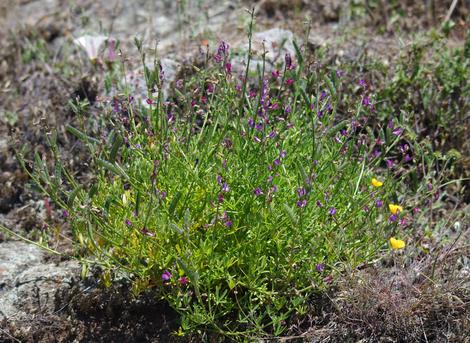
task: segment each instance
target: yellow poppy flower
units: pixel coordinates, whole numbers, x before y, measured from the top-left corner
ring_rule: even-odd
[[[371,183],[374,187],[378,187],[377,188],[382,186],[383,184],[384,183],[380,181],[375,178],[372,178]]]
[[[405,248],[406,244],[405,241],[391,237],[390,240],[390,244],[392,248],[392,249],[396,250]]]
[[[403,212],[403,207],[399,205],[391,204],[389,204],[389,209],[392,214],[397,215],[399,211],[400,212]]]

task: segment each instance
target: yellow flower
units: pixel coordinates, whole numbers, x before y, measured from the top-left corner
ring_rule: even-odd
[[[390,244],[392,248],[392,249],[396,250],[405,248],[406,244],[405,241],[391,237],[390,240]]]
[[[391,204],[389,204],[389,209],[392,214],[397,215],[399,211],[400,212],[403,212],[403,207],[399,205]]]
[[[383,184],[384,183],[380,181],[375,178],[372,178],[371,183],[374,187],[378,187],[377,188],[382,186]]]

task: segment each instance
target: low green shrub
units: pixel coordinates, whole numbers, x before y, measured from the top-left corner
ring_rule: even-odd
[[[341,94],[342,71],[325,66],[315,67],[305,62],[299,48],[295,61],[287,54],[282,69],[268,73],[261,67],[256,83],[248,82],[248,73],[236,76],[232,71],[228,44],[222,42],[207,68],[186,80],[178,80],[174,86],[171,101],[163,101],[163,75],[157,62],[154,68],[144,67],[149,96],[141,102],[133,98],[132,88],[126,87],[124,96],[116,97],[103,113],[108,122],[98,136],[92,138],[80,129],[69,127],[69,132],[80,139],[90,152],[89,172],[95,176],[91,183],[82,182],[62,167],[58,148],[52,135],[51,144],[55,159],[55,169],[50,173],[38,154],[32,178],[63,210],[63,215],[70,224],[78,256],[85,266],[96,263],[101,269],[101,279],[105,287],[122,278],[129,281],[134,294],[151,289],[181,314],[180,335],[203,327],[230,336],[259,337],[265,335],[280,335],[286,330],[293,315],[306,315],[313,294],[325,288],[340,273],[370,261],[388,244],[388,239],[406,225],[407,207],[398,189],[402,176],[392,172],[394,162],[386,159],[406,134],[397,119],[384,122],[379,132],[368,129],[368,122],[377,118],[368,85],[364,80],[355,80],[356,95]],[[393,248],[402,246],[402,242],[394,241]]]

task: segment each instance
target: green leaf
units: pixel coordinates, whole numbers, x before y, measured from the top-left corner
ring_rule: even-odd
[[[291,207],[286,204],[283,205],[283,206],[286,212],[293,223],[297,225],[298,221],[298,220],[295,213],[294,212]]]
[[[179,190],[174,196],[169,206],[169,208],[168,210],[170,215],[173,215],[175,209],[180,198],[182,194],[181,190],[180,192]]]
[[[113,173],[122,177],[127,180],[131,179],[129,177],[123,169],[116,163],[114,163],[114,164],[102,159],[98,159],[97,162],[99,165],[103,167],[109,171],[113,172]]]
[[[87,135],[81,131],[71,126],[67,125],[66,128],[67,131],[82,141],[87,142],[93,144],[98,144],[101,142],[100,141],[94,138]]]

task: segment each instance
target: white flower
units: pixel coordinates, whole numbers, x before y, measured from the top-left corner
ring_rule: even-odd
[[[78,38],[75,38],[73,42],[77,45],[83,48],[87,54],[90,60],[95,61],[97,60],[98,54],[99,49],[102,43],[107,40],[107,37],[102,35],[93,36],[89,35],[85,35]]]

